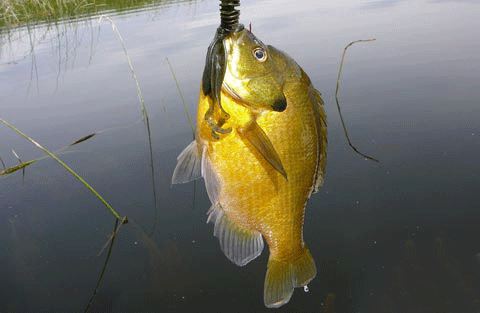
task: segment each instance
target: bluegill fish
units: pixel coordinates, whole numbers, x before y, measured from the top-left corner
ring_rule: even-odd
[[[196,138],[178,157],[171,183],[184,183],[203,176],[212,206],[208,212],[208,221],[214,223],[214,234],[219,240],[222,251],[235,264],[243,266],[261,254],[266,240],[270,253],[264,287],[264,302],[267,307],[278,307],[288,302],[295,287],[306,286],[316,275],[315,263],[303,239],[303,224],[306,203],[310,196],[320,188],[325,173],[327,137],[326,119],[320,94],[313,86],[307,75],[292,58],[274,47],[265,45],[249,31],[241,27],[223,38],[226,68],[217,101],[221,103],[221,110],[214,105],[215,100],[205,94],[203,86],[200,90],[198,105]],[[211,121],[219,127],[216,133]]]

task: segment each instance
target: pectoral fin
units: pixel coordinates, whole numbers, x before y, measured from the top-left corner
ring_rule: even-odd
[[[280,158],[273,145],[270,140],[265,133],[256,122],[255,119],[246,126],[238,129],[240,136],[245,139],[260,153],[269,164],[287,179],[287,174],[284,168]]]
[[[201,162],[198,150],[197,143],[194,139],[181,153],[177,159],[177,164],[174,171],[172,178],[172,184],[185,183],[197,179],[201,177]]]

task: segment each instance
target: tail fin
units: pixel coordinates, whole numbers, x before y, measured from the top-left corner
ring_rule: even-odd
[[[277,308],[287,303],[290,299],[293,293],[294,287],[301,287],[307,285],[316,275],[316,268],[315,263],[308,249],[304,246],[304,250],[298,258],[291,260],[280,260],[273,258],[270,254],[264,286],[264,302],[266,307],[273,308]]]

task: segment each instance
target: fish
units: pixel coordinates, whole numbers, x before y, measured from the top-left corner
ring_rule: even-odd
[[[305,287],[316,275],[316,266],[312,256],[303,239],[303,227],[306,204],[311,195],[317,192],[323,183],[326,167],[327,123],[320,92],[314,88],[307,74],[290,56],[270,45],[266,45],[243,26],[223,36],[222,42],[225,53],[225,71],[218,98],[205,95],[202,81],[198,101],[195,139],[179,154],[172,178],[172,184],[184,183],[203,177],[211,204],[206,221],[214,224],[214,232],[226,257],[238,266],[244,266],[260,255],[266,242],[270,251],[264,285],[264,303],[266,307],[277,308],[287,303],[292,296],[295,287]],[[216,107],[215,102],[221,102],[221,110]],[[214,128],[228,130],[216,132]],[[212,128],[212,119],[216,126]]]

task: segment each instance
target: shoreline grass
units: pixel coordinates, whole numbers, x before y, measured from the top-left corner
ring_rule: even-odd
[[[0,4],[0,29],[9,29],[33,23],[44,22],[51,22],[78,16],[84,14],[95,13],[98,8],[100,7],[95,0],[42,0],[38,1],[26,0],[3,0]]]
[[[65,20],[80,18],[90,15],[94,15],[111,11],[119,12],[158,5],[163,5],[180,1],[172,0],[121,0],[117,1],[111,0],[2,0],[0,3],[0,33],[17,27],[21,27],[29,24],[50,23]],[[190,0],[179,0],[184,2]]]

